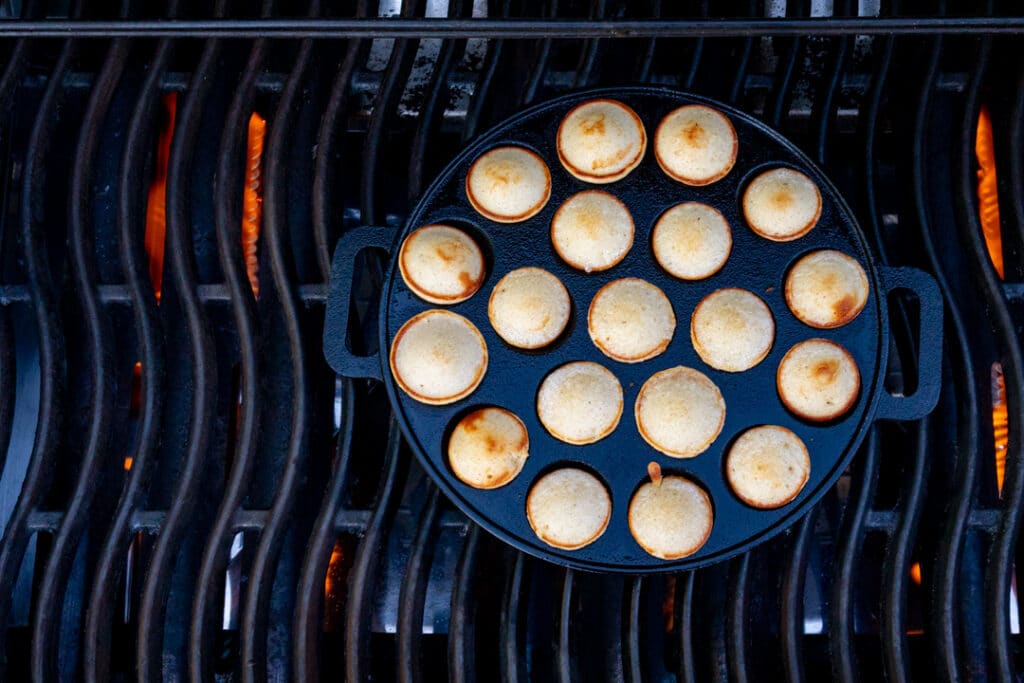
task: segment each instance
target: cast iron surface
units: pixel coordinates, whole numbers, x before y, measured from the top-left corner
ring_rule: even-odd
[[[919,271],[876,268],[852,214],[829,180],[796,147],[760,122],[721,103],[660,88],[630,87],[587,91],[564,96],[525,111],[476,140],[454,159],[423,196],[400,235],[386,228],[362,228],[345,236],[336,251],[324,340],[326,357],[343,376],[383,378],[400,424],[414,452],[450,498],[485,529],[527,552],[569,566],[597,571],[646,572],[687,569],[718,561],[747,549],[789,526],[837,480],[875,417],[908,419],[926,414],[936,402],[941,358],[941,302],[933,280]],[[345,345],[353,256],[365,246],[396,247],[411,229],[431,223],[453,224],[471,233],[487,254],[487,279],[472,299],[448,308],[472,320],[488,342],[489,366],[483,382],[469,398],[444,407],[416,403],[397,388],[387,367],[386,352],[397,329],[413,315],[434,307],[412,295],[391,263],[382,293],[380,344],[385,356],[357,357]],[[607,96],[630,104],[644,122],[649,142],[644,162],[623,180],[601,187],[627,203],[637,228],[632,249],[620,264],[603,273],[585,274],[562,263],[551,246],[548,233],[551,217],[564,200],[580,190],[595,188],[567,174],[558,160],[554,144],[559,121],[576,103]],[[723,432],[707,451],[692,459],[674,459],[656,451],[640,439],[632,410],[640,386],[655,372],[678,365],[697,368],[718,384],[727,405]],[[646,464],[654,460],[667,472],[684,474],[705,486],[716,510],[713,532],[704,547],[688,558],[667,563],[647,555],[631,537],[626,519],[629,499],[646,477]],[[605,357],[590,341],[585,320],[591,298],[606,283],[627,276],[642,278],[660,287],[672,301],[678,325],[666,353],[646,362],[625,365]],[[612,371],[623,385],[625,405],[617,430],[596,444],[576,447],[556,440],[540,425],[534,406],[537,387],[548,372],[575,359],[596,361]],[[812,460],[810,479],[797,499],[779,510],[759,511],[742,504],[731,491],[724,477],[723,457],[734,437],[758,424],[778,424],[793,430],[808,446]],[[758,294],[771,308],[777,327],[772,351],[758,366],[743,373],[723,373],[702,363],[689,339],[690,315],[702,297],[722,287],[741,287]],[[862,388],[855,406],[842,418],[830,424],[808,424],[791,415],[778,400],[774,378],[779,361],[794,344],[816,336],[836,341],[852,353],[861,372]],[[546,471],[561,466],[582,466],[602,478],[612,496],[612,518],[605,533],[591,545],[573,552],[551,548],[536,538],[523,512],[530,485]],[[730,116],[740,141],[737,163],[726,178],[702,189],[681,185],[663,173],[652,156],[653,133],[662,117],[681,104],[707,103]],[[468,409],[493,404],[511,410],[525,422],[530,435],[530,457],[519,477],[499,490],[483,491],[464,485],[452,475],[444,456],[447,432]],[[487,317],[487,301],[494,284],[509,271],[524,266],[541,266],[559,277],[572,296],[573,313],[566,333],[550,348],[527,353],[505,344],[493,331]],[[865,309],[851,324],[835,330],[815,330],[797,321],[784,302],[783,285],[787,269],[800,255],[821,248],[838,249],[856,258],[868,273],[872,289]],[[552,176],[551,200],[537,216],[508,226],[484,219],[468,204],[464,189],[466,169],[483,151],[504,144],[518,144],[533,149],[546,159]],[[661,270],[651,255],[650,236],[655,221],[667,208],[684,201],[701,201],[722,210],[732,229],[733,249],[727,264],[714,276],[698,282],[681,282]],[[758,172],[785,165],[806,172],[821,189],[823,205],[818,226],[802,239],[777,244],[757,236],[745,225],[740,207],[741,192]],[[889,348],[885,293],[898,287],[913,290],[921,303],[922,318],[919,389],[911,397],[892,397],[881,387]]]

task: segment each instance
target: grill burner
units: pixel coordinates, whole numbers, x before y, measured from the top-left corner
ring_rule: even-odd
[[[1024,18],[992,19],[1020,9],[990,0],[982,17],[943,19],[980,12],[976,3],[881,3],[877,20],[869,2],[695,2],[683,10],[650,3],[404,3],[404,19],[447,14],[435,27],[375,21],[358,27],[343,20],[385,13],[376,5],[309,7],[305,19],[280,15],[269,32],[219,18],[258,20],[241,7],[126,4],[126,10],[75,0],[69,10],[32,0],[3,7],[33,24],[0,21],[0,148],[5,156],[0,251],[0,503],[0,610],[4,679],[289,678],[478,679],[709,678],[1011,678],[1021,670],[1014,571],[1024,483],[1021,443],[1024,205],[1024,75],[1018,58]],[[668,577],[629,579],[567,572],[510,551],[458,515],[426,480],[390,423],[378,384],[337,380],[319,353],[331,245],[357,224],[400,225],[411,201],[468,139],[526,105],[576,87],[659,82],[727,101],[779,128],[822,165],[853,205],[880,262],[933,272],[946,296],[946,371],[941,404],[930,420],[877,424],[850,471],[792,533],[724,565]],[[165,258],[158,306],[146,255],[146,200],[155,174],[165,95],[178,95],[167,166]],[[979,215],[974,134],[983,104],[991,116],[1002,228],[1003,281],[991,265]],[[249,121],[254,111],[266,120],[256,300],[242,246]],[[356,287],[358,345],[372,352],[381,261],[368,257]],[[893,353],[912,369],[916,305],[894,302]],[[1005,479],[998,487],[992,407],[1006,410]],[[69,33],[77,21],[106,22],[136,19],[114,40],[108,23]],[[914,390],[910,370],[888,377],[890,389]],[[488,39],[473,37],[469,16],[487,17]],[[708,23],[709,11],[727,13],[730,23]],[[815,22],[828,9],[842,21]]]

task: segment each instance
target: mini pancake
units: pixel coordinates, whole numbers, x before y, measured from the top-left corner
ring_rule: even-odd
[[[708,495],[700,486],[685,477],[673,475],[662,477],[657,463],[651,463],[652,481],[642,485],[632,497],[627,515],[630,531],[636,541],[648,553],[663,560],[672,560],[689,556],[701,548],[710,536],[714,521],[714,512]]]
[[[767,356],[774,342],[775,325],[770,309],[761,299],[749,291],[737,288],[724,288],[709,294],[698,305],[692,314],[690,331],[692,344],[702,360],[712,367],[729,372],[742,372],[755,366]]]
[[[797,318],[811,327],[827,329],[843,326],[855,319],[866,305],[869,291],[869,283],[865,271],[855,259],[841,252],[832,250],[823,250],[810,253],[801,258],[791,269],[785,282],[785,296],[788,306]]]
[[[488,355],[485,341],[473,323],[462,316],[446,310],[433,309],[421,313],[408,320],[397,332],[392,343],[389,360],[392,373],[400,388],[412,398],[422,403],[441,405],[457,401],[471,394],[483,379],[487,369]]]
[[[496,407],[485,407],[471,412],[460,420],[450,435],[447,449],[449,464],[456,477],[463,482],[477,489],[493,489],[505,485],[519,474],[529,455],[529,442],[527,429],[520,419],[510,411]]]
[[[571,303],[569,293],[558,278],[544,269],[533,267],[525,267],[510,272],[499,281],[492,292],[488,305],[488,314],[492,327],[508,343],[519,348],[534,349],[548,345],[560,335],[567,325],[571,311]]]
[[[595,294],[588,312],[588,330],[593,343],[608,357],[626,363],[635,363],[650,359],[663,353],[674,335],[676,321],[670,301],[659,288],[639,278],[625,278],[608,283]]]
[[[435,304],[452,304],[467,300],[480,288],[485,276],[485,266],[483,254],[474,240],[463,231],[446,225],[428,225],[413,231],[404,241],[400,249],[398,262],[401,275],[407,286],[420,298]]]
[[[523,147],[507,146],[489,150],[473,162],[466,177],[466,193],[471,204],[483,216],[497,222],[510,223],[526,220],[540,211],[548,201],[551,189],[551,179],[549,169],[541,157],[534,152]]]
[[[601,184],[614,182],[624,177],[640,163],[646,149],[646,133],[641,119],[631,108],[620,102],[608,99],[597,99],[578,105],[567,114],[559,126],[556,144],[560,161],[569,173],[582,181]]]
[[[693,457],[705,451],[719,435],[724,424],[726,408],[724,400],[718,388],[706,375],[692,368],[677,366],[656,373],[645,382],[637,397],[634,411],[638,430],[646,442],[659,451],[672,457],[685,458]]]
[[[626,255],[632,246],[634,234],[634,224],[628,208],[612,194],[598,190],[587,190],[571,197],[559,207],[552,220],[550,234],[553,247],[561,258],[572,267],[587,272],[603,271],[619,263]]]
[[[685,280],[698,280],[706,278],[719,271],[726,262],[731,252],[732,240],[730,228],[724,216],[716,208],[697,202],[688,202],[672,207],[661,216],[655,225],[652,236],[652,247],[655,259],[668,272],[675,277]]]
[[[710,184],[726,176],[735,164],[738,150],[738,138],[732,123],[724,114],[706,105],[684,105],[663,118],[656,131],[654,141],[655,158],[665,173],[679,182],[693,186],[702,186]]]
[[[549,472],[536,481],[531,488],[526,500],[526,514],[531,527],[539,539],[551,546],[567,550],[579,549],[593,542],[603,534],[609,522],[611,510],[611,498],[606,488],[598,478],[582,469],[567,467]]]
[[[778,368],[776,380],[778,393],[785,406],[796,415],[807,420],[821,422],[837,418],[848,412],[857,399],[860,387],[860,377],[856,363],[847,350],[838,344],[824,339],[813,339],[797,344],[786,353]]]
[[[536,406],[539,419],[550,434],[561,441],[576,445],[582,445],[596,442],[611,433],[617,426],[623,410],[623,391],[618,379],[607,369],[596,363],[584,361],[566,363],[550,373],[541,384],[537,395]]]
[[[742,208],[746,221],[754,232],[767,239],[779,242],[791,241],[802,237],[815,227],[821,214],[822,200],[818,188],[810,178],[801,172],[787,168],[777,168],[760,174],[749,184],[743,195]]]
[[[736,495],[746,504],[759,509],[775,509],[787,504],[796,498],[808,480],[811,466],[808,450],[803,441],[790,430],[780,426],[766,425],[752,428],[744,432],[732,445],[726,458],[726,472],[729,483]]]

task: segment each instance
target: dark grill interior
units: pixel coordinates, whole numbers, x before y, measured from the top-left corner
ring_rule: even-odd
[[[3,679],[284,679],[630,680],[1011,679],[1022,671],[1014,568],[1024,488],[1020,434],[1024,380],[1019,337],[1024,318],[1024,88],[1019,17],[1001,24],[896,23],[902,35],[871,35],[874,18],[1010,15],[1013,3],[833,1],[663,2],[460,0],[357,5],[204,3],[49,3],[5,3],[4,13],[24,19],[141,20],[121,38],[39,37],[0,21],[0,147],[3,155],[0,260],[0,609]],[[374,382],[336,380],[320,349],[330,251],[348,229],[361,224],[400,225],[412,202],[463,142],[529,103],[576,87],[657,82],[732,102],[782,130],[823,165],[850,201],[881,262],[921,267],[937,276],[947,300],[946,365],[941,405],[929,420],[879,424],[836,489],[795,529],[745,556],[696,573],[629,579],[569,572],[513,552],[477,529],[440,497],[390,425],[386,395]],[[169,17],[189,20],[376,17],[397,13],[407,18],[448,16],[449,38],[361,32],[359,39],[303,21],[283,39],[240,24],[232,38],[208,39],[186,26],[167,38],[146,29]],[[1006,281],[993,268],[979,216],[975,132],[982,107],[992,117]],[[243,187],[256,182],[262,195],[256,300],[242,251]],[[373,344],[381,260],[367,258],[355,293],[365,334],[352,345]],[[909,299],[896,306],[890,387],[911,392],[916,378],[899,372],[917,309]],[[615,35],[615,21],[661,18],[627,37],[581,38],[539,19],[592,19],[590,35]],[[479,39],[458,18],[529,19],[503,38]],[[146,246],[154,206],[166,216],[166,250],[156,299],[153,246]],[[800,20],[833,14],[846,19],[844,33],[798,31]],[[701,38],[699,21],[710,16],[729,16],[737,34]],[[247,141],[252,112],[267,120],[262,156]],[[778,31],[743,29],[743,20],[781,15]],[[995,437],[992,408],[1008,412],[1008,442]],[[166,211],[150,191],[166,177]],[[1007,464],[1001,490],[997,484],[997,445]]]

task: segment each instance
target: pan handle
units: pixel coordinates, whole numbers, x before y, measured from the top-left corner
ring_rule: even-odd
[[[918,384],[916,391],[908,396],[895,396],[882,387],[877,412],[878,418],[896,420],[913,420],[922,418],[931,412],[937,404],[941,388],[943,344],[943,299],[939,288],[933,277],[918,269],[902,267],[898,268],[881,268],[885,287],[885,295],[901,289],[910,291],[916,295],[920,309],[918,333],[918,366],[917,370]]]
[[[334,252],[328,294],[323,337],[323,348],[326,359],[338,374],[351,378],[383,379],[379,352],[364,356],[354,354],[348,346],[349,322],[355,261],[359,253],[368,248],[380,248],[389,252],[398,231],[390,227],[363,226],[348,231],[339,238]]]

